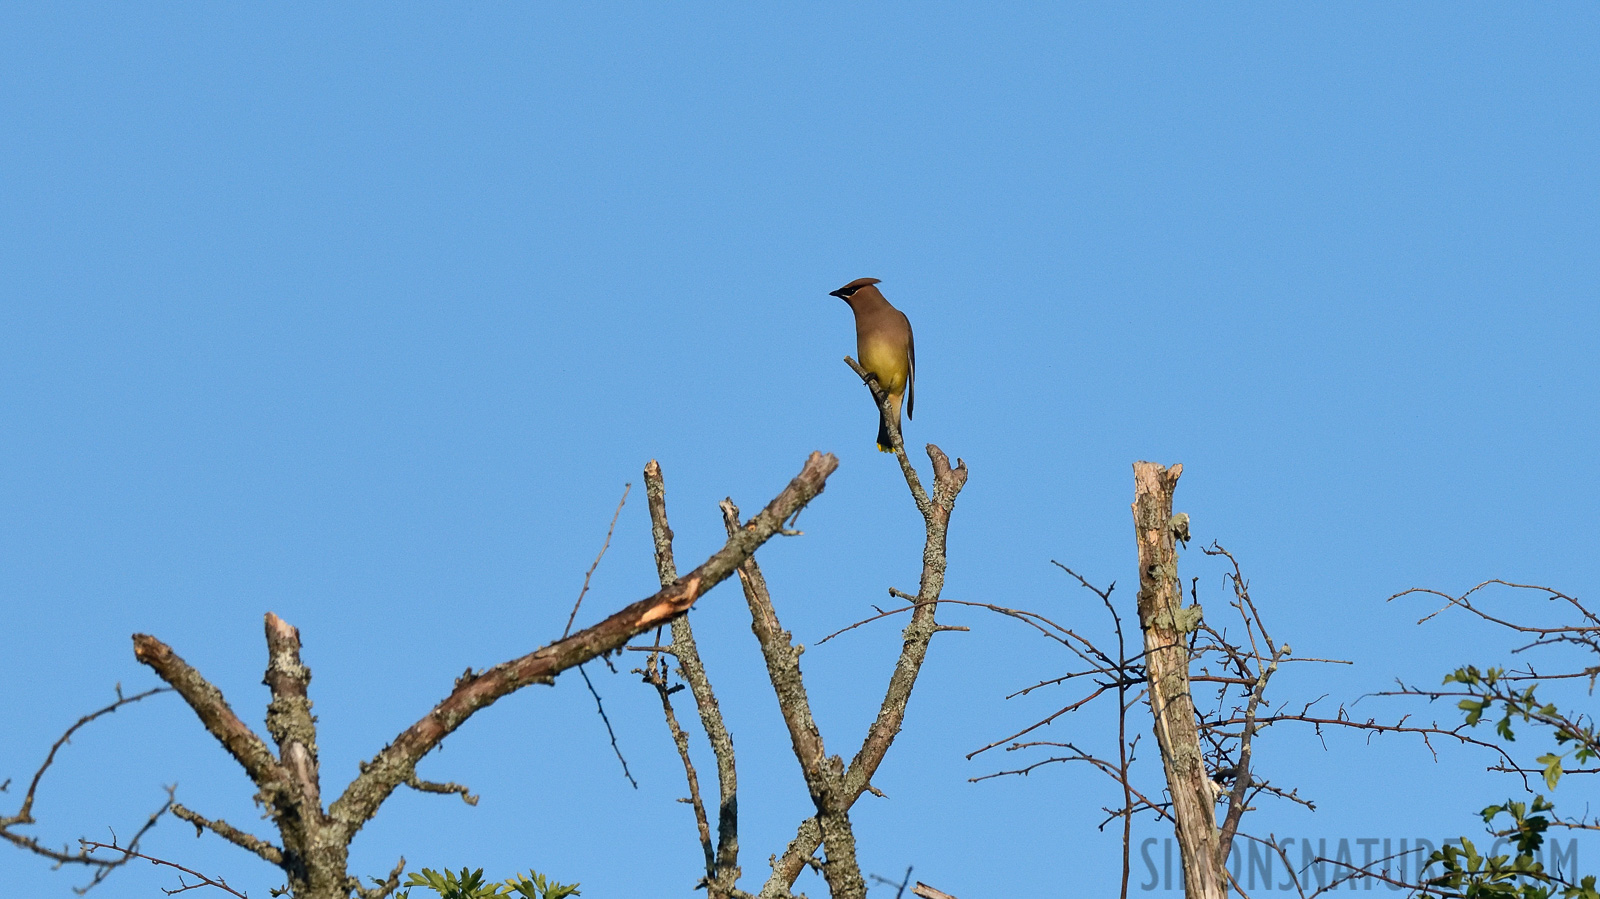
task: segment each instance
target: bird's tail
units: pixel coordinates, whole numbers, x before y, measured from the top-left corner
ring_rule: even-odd
[[[887,418],[880,413],[880,422],[877,439],[877,445],[880,452],[893,452],[892,441],[889,432]]]

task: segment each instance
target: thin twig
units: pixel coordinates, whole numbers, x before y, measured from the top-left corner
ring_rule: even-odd
[[[579,665],[578,670],[584,682],[596,703],[598,713],[602,720],[607,731],[611,746],[621,765],[624,776],[637,791],[638,785],[629,770],[628,765],[618,743],[615,732],[604,709],[603,702],[598,692],[592,683],[583,665]]]
[[[607,531],[602,547],[589,568],[586,572],[580,592],[569,615],[569,619],[562,633],[563,639],[569,635],[579,608],[589,588],[591,578],[609,547],[616,524],[631,487],[631,483],[627,483],[615,511]]]
[[[910,884],[910,879],[913,868],[909,865],[903,879],[898,883],[894,881],[877,874],[871,874],[870,879],[876,882],[892,887],[896,888],[895,899],[902,899],[903,895]]]
[[[77,720],[53,743],[40,767],[36,770],[24,795],[19,810],[15,815],[0,817],[0,829],[16,823],[34,823],[31,812],[39,784],[47,770],[52,766],[58,752],[78,730],[102,716],[113,713],[125,705],[131,704],[160,693],[171,692],[172,687],[160,687],[152,688],[131,696],[124,697],[121,690],[121,684],[115,686],[117,697],[116,701]]]
[[[97,859],[81,848],[77,853],[52,849],[42,844],[37,838],[16,833],[12,827],[37,823],[32,812],[38,788],[46,771],[52,766],[58,753],[78,730],[100,717],[113,713],[125,705],[137,702],[157,694],[171,691],[171,687],[158,687],[124,697],[120,683],[115,686],[116,701],[77,720],[53,743],[43,762],[34,774],[15,814],[0,816],[0,837],[24,850],[51,860],[58,864],[80,864],[96,869],[86,886],[75,888],[79,893],[86,892],[101,882],[116,868],[126,863],[127,857],[115,860]],[[138,830],[130,842],[130,848],[136,848],[139,840],[173,807],[172,788],[168,788],[168,799]],[[4,792],[11,782],[8,778],[0,787],[0,792]]]
[[[141,853],[130,847],[119,846],[114,835],[110,844],[87,840],[79,840],[84,852],[89,853],[101,850],[109,850],[122,853],[124,862],[133,858],[140,858],[158,866],[170,867],[180,872],[180,886],[176,889],[163,889],[164,894],[173,895],[208,886],[222,890],[241,899],[248,899],[246,894],[229,886],[223,878],[213,878],[180,864]],[[199,879],[198,883],[188,884],[181,879],[184,873]]]

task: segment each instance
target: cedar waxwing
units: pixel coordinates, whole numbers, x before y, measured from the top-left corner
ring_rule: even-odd
[[[912,418],[914,403],[914,375],[915,357],[912,330],[907,317],[888,302],[875,285],[881,282],[874,278],[860,278],[829,294],[848,303],[855,314],[859,361],[863,369],[875,376],[880,386],[887,393],[896,431],[900,426],[900,413],[903,399],[907,418]],[[887,423],[881,414],[877,441],[880,451],[893,452]]]

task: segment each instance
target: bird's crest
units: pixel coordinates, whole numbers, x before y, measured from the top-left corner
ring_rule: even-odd
[[[831,295],[844,299],[848,299],[858,290],[863,287],[880,283],[880,280],[875,278],[859,278],[834,291],[830,292]]]

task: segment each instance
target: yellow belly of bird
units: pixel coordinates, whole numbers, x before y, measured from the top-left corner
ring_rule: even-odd
[[[909,374],[909,364],[904,347],[893,347],[873,342],[860,344],[858,348],[863,368],[875,375],[886,393],[894,395],[903,393]]]

